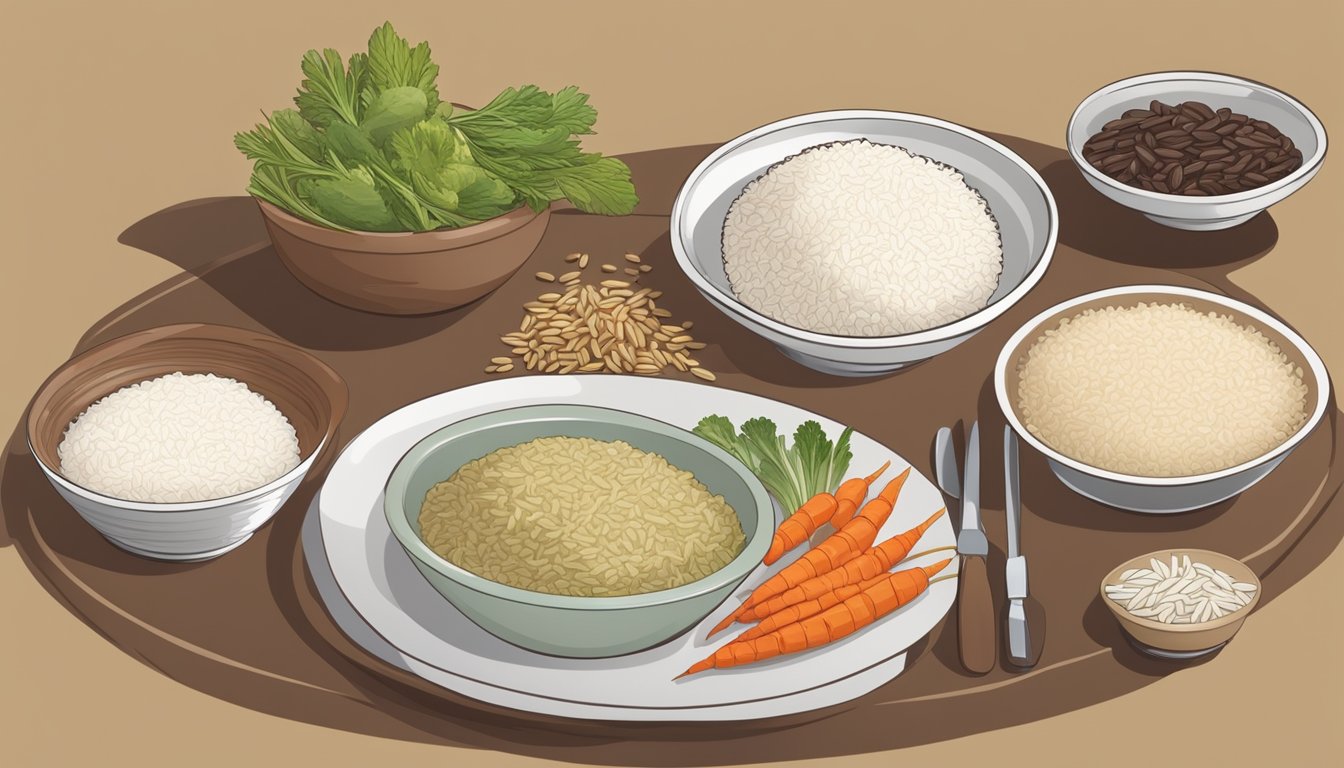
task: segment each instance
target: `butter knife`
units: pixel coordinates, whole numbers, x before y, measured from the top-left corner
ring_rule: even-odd
[[[1018,440],[1011,427],[1006,426],[1004,432],[1004,458],[1005,504],[1007,527],[1006,589],[1009,602],[1006,626],[1009,659],[1016,665],[1025,667],[1034,665],[1035,659],[1032,652],[1031,631],[1024,603],[1029,594],[1026,557],[1021,554],[1020,538],[1021,530],[1021,511]]]
[[[980,516],[980,459],[978,421],[972,425],[967,442],[962,482],[961,528],[957,540],[957,552],[962,557],[958,577],[958,640],[959,654],[963,667],[970,672],[981,674],[989,672],[995,664],[997,651],[996,620],[987,571],[988,542]]]

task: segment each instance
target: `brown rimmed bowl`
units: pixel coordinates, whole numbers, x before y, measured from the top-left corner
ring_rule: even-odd
[[[537,213],[525,205],[490,220],[462,228],[393,233],[340,231],[304,221],[258,198],[265,225],[281,262],[303,285],[332,302],[363,311],[393,315],[420,315],[445,311],[471,303],[496,289],[521,268],[543,237],[549,221],[550,208]]]
[[[43,383],[30,406],[26,423],[29,448],[49,482],[80,516],[114,544],[137,555],[166,560],[191,561],[212,558],[240,546],[279,509],[299,485],[325,446],[331,443],[348,404],[347,388],[335,371],[309,353],[275,337],[235,327],[201,324],[182,324],[154,328],[113,339],[68,360]],[[123,387],[179,371],[186,374],[210,373],[239,380],[274,403],[296,429],[301,461],[295,468],[262,487],[223,498],[185,503],[153,503],[118,499],[75,484],[61,475],[58,448],[70,423],[93,403]]]
[[[1263,587],[1257,575],[1245,564],[1233,557],[1208,550],[1188,548],[1171,548],[1145,554],[1121,563],[1103,578],[1099,590],[1102,602],[1116,618],[1124,631],[1143,652],[1162,658],[1177,660],[1195,658],[1217,651],[1233,637],[1259,602]],[[1188,555],[1191,559],[1227,573],[1239,581],[1253,584],[1257,587],[1248,604],[1241,609],[1209,621],[1192,624],[1168,624],[1131,614],[1127,609],[1106,596],[1105,587],[1120,582],[1120,574],[1131,568],[1147,567],[1150,560],[1169,561],[1173,555]]]

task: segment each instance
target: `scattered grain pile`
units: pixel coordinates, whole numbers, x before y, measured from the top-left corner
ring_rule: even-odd
[[[1230,574],[1184,555],[1173,554],[1168,562],[1151,557],[1148,568],[1129,569],[1120,574],[1120,583],[1105,585],[1107,598],[1123,607],[1134,616],[1170,624],[1189,624],[1205,622],[1240,610],[1249,604],[1257,589],[1254,583],[1236,581]]]
[[[602,279],[597,285],[582,282],[582,272],[588,262],[588,255],[575,253],[566,258],[580,267],[557,277],[548,272],[536,272],[537,280],[562,283],[563,291],[548,292],[523,305],[526,312],[517,330],[500,338],[528,369],[548,373],[601,372],[655,375],[670,367],[708,381],[717,379],[690,354],[707,346],[690,335],[691,322],[675,324],[666,321],[672,314],[654,303],[663,292],[640,286],[634,281],[652,269],[636,254],[625,254],[627,279]],[[487,373],[507,373],[515,369],[512,358],[498,355],[485,369]],[[600,268],[607,273],[617,271],[615,265],[605,264]]]
[[[467,464],[427,493],[419,518],[424,542],[447,561],[492,581],[537,592],[581,596],[616,596],[670,589],[707,576],[727,565],[741,550],[746,540],[737,515],[721,496],[711,494],[693,475],[622,441],[605,442],[587,438],[547,437],[500,449]]]
[[[1035,342],[1019,369],[1019,412],[1028,430],[1059,452],[1095,467],[1131,475],[1157,477],[1194,475],[1224,469],[1254,458],[1285,442],[1307,419],[1307,390],[1301,369],[1290,363],[1278,346],[1252,327],[1243,327],[1230,316],[1197,311],[1182,304],[1139,304],[1135,307],[1088,310],[1047,331]]]
[[[748,185],[730,207],[723,228],[723,259],[732,290],[744,304],[778,321],[807,330],[836,335],[871,337],[907,334],[950,323],[986,307],[998,284],[1002,266],[1002,250],[997,224],[984,199],[966,183],[958,170],[900,148],[857,140],[817,146],[785,160]]]
[[[104,495],[136,502],[175,503],[209,500],[245,492],[270,483],[298,465],[300,458],[297,436],[291,424],[273,404],[238,381],[209,374],[184,375],[180,372],[127,386],[94,403],[71,423],[58,447],[61,474],[74,483]]]

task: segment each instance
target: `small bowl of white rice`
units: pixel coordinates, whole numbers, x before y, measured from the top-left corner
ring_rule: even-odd
[[[708,301],[737,322],[776,345],[783,354],[814,369],[835,375],[866,376],[888,373],[932,357],[966,340],[1007,310],[1038,283],[1049,263],[1056,243],[1059,216],[1045,182],[1025,160],[997,141],[960,125],[920,115],[874,110],[845,110],[804,115],[765,125],[724,144],[695,169],[682,187],[671,213],[671,244],[679,265]]]
[[[84,519],[116,546],[138,555],[164,560],[191,561],[212,558],[238,547],[275,514],[295,490],[333,436],[346,407],[346,388],[335,372],[310,354],[274,337],[233,327],[189,324],[155,328],[114,339],[72,358],[45,381],[30,407],[27,423],[29,447],[52,486]]]
[[[1101,581],[1100,599],[1139,651],[1166,660],[1189,660],[1216,652],[1232,639],[1259,603],[1264,588],[1256,573],[1243,562],[1224,554],[1203,549],[1177,548],[1151,552],[1128,560],[1111,570]]]
[[[1329,380],[1322,360],[1304,339],[1280,320],[1253,306],[1212,292],[1169,285],[1131,285],[1089,293],[1051,307],[1024,324],[1005,344],[995,367],[996,396],[1008,422],[1025,441],[1044,454],[1058,478],[1076,492],[1107,505],[1145,513],[1176,513],[1210,506],[1244,492],[1278,466],[1323,419],[1329,396]]]

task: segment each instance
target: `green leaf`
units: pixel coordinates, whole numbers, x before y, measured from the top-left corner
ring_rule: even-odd
[[[301,68],[305,76],[295,100],[301,115],[312,124],[323,127],[340,122],[355,125],[359,124],[362,113],[360,94],[364,86],[364,69],[361,58],[352,57],[350,70],[346,68],[339,53],[333,49],[325,49],[320,53],[315,50],[308,51],[302,59]]]
[[[320,162],[325,153],[323,137],[296,110],[284,109],[272,113],[269,118],[270,127],[280,137],[309,160]]]
[[[353,229],[365,231],[397,231],[401,226],[376,187],[371,173],[362,167],[351,170],[346,178],[317,180],[313,183],[309,195],[313,207],[330,220]]]
[[[750,451],[738,436],[738,430],[727,417],[715,415],[706,416],[690,431],[695,433],[728,452],[754,473],[757,469],[757,461]]]
[[[692,431],[740,459],[762,482],[787,514],[797,509],[817,493],[834,491],[843,479],[851,458],[849,441],[852,430],[846,428],[833,445],[817,421],[803,422],[794,433],[794,444],[790,449],[784,436],[778,434],[776,424],[767,418],[757,417],[743,423],[740,434],[736,432],[730,420],[717,414],[702,419]]]
[[[430,119],[398,131],[392,135],[388,145],[395,167],[409,174],[416,171],[433,175],[446,164],[473,163],[471,151],[465,139],[455,130],[439,119]]]
[[[419,89],[426,98],[421,118],[428,117],[439,106],[440,98],[436,83],[440,68],[431,60],[431,51],[427,42],[421,42],[412,49],[407,40],[398,36],[389,21],[372,33],[368,45],[368,82],[375,96],[385,90],[402,87],[413,87]]]
[[[425,120],[426,104],[426,96],[424,91],[414,86],[399,86],[384,90],[369,104],[359,125],[362,130],[367,133],[375,144],[380,146],[395,132],[414,125]]]
[[[247,192],[308,221],[335,229],[347,229],[329,220],[310,206],[299,189],[306,182],[311,183],[312,178],[297,175],[275,166],[260,165],[254,170]]]
[[[850,439],[853,432],[852,428],[846,427],[836,441],[830,457],[828,470],[822,478],[822,482],[825,487],[831,489],[837,488],[842,483],[849,468],[852,458],[852,452],[850,446]]]
[[[741,433],[751,450],[760,459],[758,475],[780,502],[787,514],[795,510],[807,499],[801,497],[802,489],[806,487],[804,479],[787,452],[785,438],[777,434],[777,428],[773,421],[761,416],[742,423]]]
[[[802,478],[801,488],[820,487],[829,476],[830,462],[833,446],[818,422],[809,419],[798,426],[793,437],[793,445],[794,463]]]
[[[490,176],[478,166],[450,166],[449,173],[462,173],[462,177],[471,176],[473,180],[458,190],[459,206],[456,212],[471,219],[484,220],[506,213],[516,207],[516,196],[513,190],[501,181]]]
[[[552,114],[549,122],[553,125],[566,129],[570,134],[590,134],[597,117],[597,111],[587,103],[589,97],[574,86],[569,86],[556,93],[552,98]]]
[[[252,131],[242,132],[235,135],[235,146],[249,158],[255,160],[258,166],[272,165],[307,174],[325,174],[331,169],[322,162],[321,153],[313,157],[299,145],[309,143],[310,137],[303,135],[287,136],[284,130],[277,130],[269,117],[266,123],[256,125]]]
[[[629,167],[615,158],[598,157],[590,162],[564,169],[550,172],[563,195],[580,210],[587,213],[606,215],[625,215],[631,213],[639,202],[631,181]]]
[[[365,132],[352,125],[341,123],[327,127],[324,136],[328,149],[347,164],[373,164],[384,158]]]
[[[506,88],[484,107],[476,110],[459,110],[456,117],[464,122],[481,123],[497,127],[512,127],[542,129],[551,127],[549,121],[553,111],[553,100],[551,96],[534,85],[527,85],[520,88]]]

